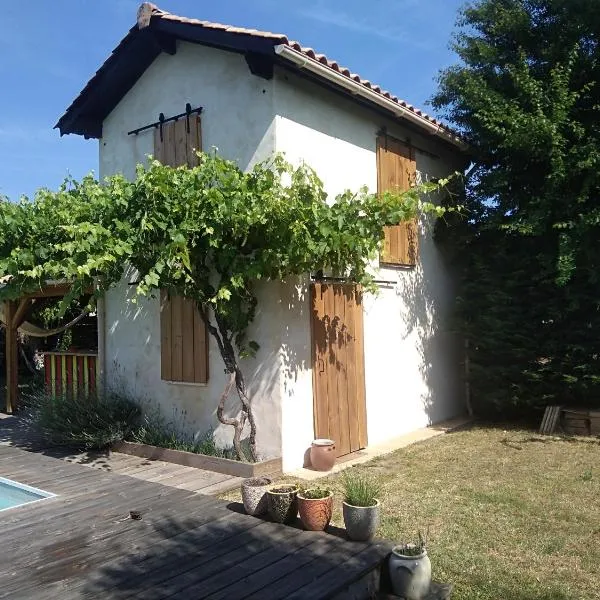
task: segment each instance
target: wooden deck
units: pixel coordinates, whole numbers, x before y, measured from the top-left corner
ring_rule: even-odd
[[[168,598],[286,599],[367,598],[374,585],[378,567],[390,548],[388,543],[351,543],[335,531],[328,534],[305,532],[297,528],[275,524],[241,514],[241,506],[190,491],[111,472],[92,469],[49,456],[0,444],[0,475],[57,494],[56,498],[0,512],[0,530],[3,560],[0,566],[0,598],[31,599],[133,598],[148,600]],[[130,510],[142,512],[142,520],[129,519]]]
[[[204,494],[217,495],[238,487],[241,483],[241,478],[192,467],[188,467],[162,461],[145,459],[116,452],[104,451],[78,451],[50,447],[19,418],[0,414],[0,445],[9,445],[19,448],[44,454],[70,462],[98,469],[103,471],[126,475],[152,482],[162,483],[169,486]]]

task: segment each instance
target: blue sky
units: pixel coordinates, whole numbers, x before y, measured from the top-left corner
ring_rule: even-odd
[[[22,194],[31,195],[40,186],[56,188],[68,173],[77,178],[97,168],[97,141],[70,135],[61,138],[53,126],[65,109],[135,21],[139,0],[102,0],[98,2],[79,0],[30,0],[23,2],[3,0],[0,24],[0,80],[3,84],[0,99],[0,194],[15,200]],[[218,2],[191,0],[163,0],[156,3],[163,9],[173,13],[235,25],[280,32],[335,59],[341,64],[422,108],[435,90],[435,77],[440,69],[453,63],[455,59],[448,47],[457,12],[464,0],[251,0],[222,0]]]

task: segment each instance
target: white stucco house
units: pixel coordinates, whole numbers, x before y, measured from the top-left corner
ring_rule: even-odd
[[[137,21],[56,124],[62,134],[72,133],[99,140],[100,177],[119,172],[133,178],[135,166],[152,154],[174,165],[189,162],[190,148],[216,149],[245,169],[278,151],[294,163],[303,160],[316,169],[330,195],[365,185],[374,190],[409,186],[415,179],[438,178],[466,168],[466,147],[457,134],[417,109],[325,57],[280,35],[175,16],[145,2],[140,8]],[[260,290],[259,310],[250,335],[261,345],[257,357],[242,362],[256,412],[259,452],[265,457],[282,457],[284,472],[303,466],[306,450],[316,436],[333,438],[340,456],[463,413],[461,343],[443,327],[454,298],[452,279],[425,223],[389,227],[378,270],[379,293],[364,295],[314,273],[294,281],[266,283]],[[232,431],[218,424],[214,411],[226,377],[218,350],[184,302],[155,298],[132,304],[131,274],[126,274],[122,286],[108,292],[100,315],[99,362],[105,386],[125,386],[132,396],[157,404],[167,418],[185,413],[185,427],[197,434],[213,428],[220,443],[230,443]]]

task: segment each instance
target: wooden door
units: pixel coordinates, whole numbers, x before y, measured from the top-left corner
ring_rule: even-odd
[[[332,438],[336,443],[337,457],[366,447],[367,441],[364,367],[362,290],[356,286],[342,284],[316,283],[311,286],[312,307],[313,384],[315,438]]]

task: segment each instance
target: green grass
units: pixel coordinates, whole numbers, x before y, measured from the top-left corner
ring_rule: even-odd
[[[420,531],[428,531],[427,549],[432,561],[434,579],[454,583],[453,600],[598,600],[598,566],[600,562],[600,479],[595,472],[600,456],[600,440],[587,438],[542,437],[524,430],[476,427],[419,443],[353,468],[381,482],[382,519],[379,535],[399,543],[413,541]],[[333,525],[343,526],[340,508],[343,488],[338,474],[319,480],[319,485],[332,489],[337,496]]]

